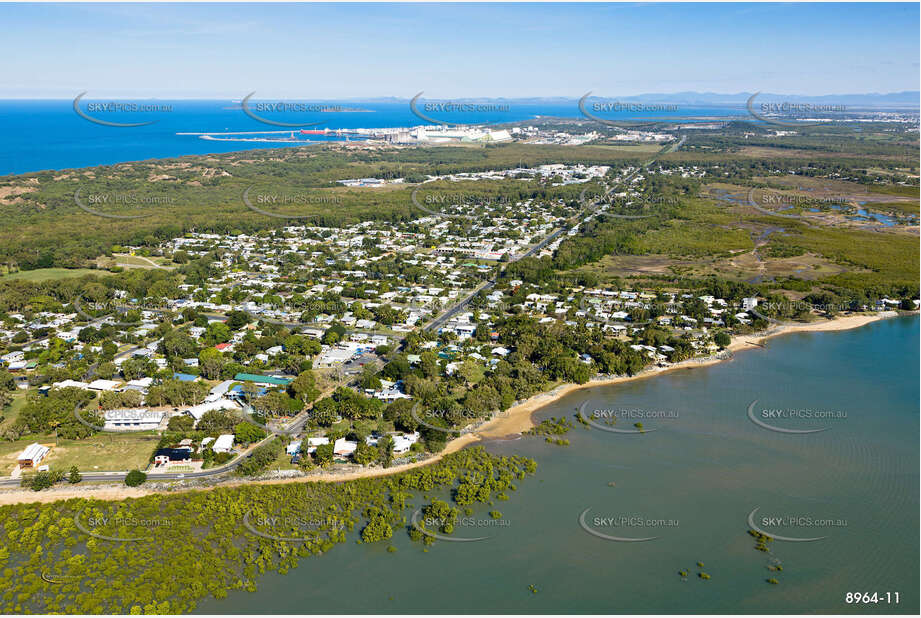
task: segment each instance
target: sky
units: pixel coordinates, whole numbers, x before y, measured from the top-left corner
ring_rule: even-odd
[[[370,97],[410,98],[422,90],[428,97],[579,97],[590,90],[599,97],[688,91],[730,93],[757,91],[807,95],[891,92],[919,89],[919,3],[891,4],[334,4],[0,4],[2,74],[0,98],[71,98],[86,90],[92,98],[113,97],[238,99],[255,90],[260,98],[336,99]]]

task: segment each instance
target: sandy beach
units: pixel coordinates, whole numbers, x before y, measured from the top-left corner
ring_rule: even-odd
[[[301,476],[253,481],[242,480],[227,482],[211,487],[176,488],[168,493],[191,491],[205,491],[220,487],[232,487],[251,484],[276,484],[298,482],[337,482],[390,475],[431,464],[448,454],[485,439],[495,439],[517,435],[533,427],[532,415],[535,411],[577,390],[643,379],[678,370],[709,366],[728,360],[731,356],[717,357],[691,359],[665,367],[652,367],[636,375],[595,379],[585,384],[563,384],[550,391],[536,395],[510,408],[502,414],[484,423],[473,432],[449,441],[443,451],[424,460],[386,468],[378,466],[350,471],[318,471]],[[0,505],[39,502],[44,503],[75,498],[90,498],[100,500],[119,500],[164,492],[149,489],[131,488],[121,485],[105,485],[94,487],[88,485],[81,487],[60,486],[40,492],[18,489],[0,491]],[[828,332],[854,329],[875,321],[898,316],[899,312],[887,311],[878,313],[844,316],[833,319],[800,324],[779,324],[762,333],[734,337],[727,349],[731,353],[760,348],[766,339],[797,332]]]

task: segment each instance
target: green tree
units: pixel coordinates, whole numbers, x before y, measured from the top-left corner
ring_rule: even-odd
[[[363,368],[362,373],[359,379],[359,387],[366,390],[368,389],[376,391],[382,388],[381,380],[377,376],[375,369],[370,365],[365,365]]]
[[[289,394],[293,397],[305,403],[311,403],[319,396],[320,392],[316,385],[316,379],[312,370],[307,370],[300,373],[287,387]]]
[[[330,443],[328,444],[318,445],[314,453],[314,457],[318,465],[324,466],[332,463],[334,454],[334,445]]]
[[[213,345],[226,342],[230,340],[232,333],[230,329],[226,324],[219,322],[213,322],[208,325],[203,338],[209,345]]]
[[[317,425],[323,427],[328,427],[335,423],[339,415],[335,401],[331,397],[327,397],[316,402],[313,406],[310,412],[310,416]]]
[[[361,533],[362,541],[368,543],[392,538],[393,532],[392,528],[384,515],[380,509],[376,507],[370,507],[365,511],[370,520]]]
[[[394,443],[393,438],[389,435],[385,435],[378,440],[377,448],[378,452],[378,461],[386,468],[390,467],[393,459],[394,449]]]
[[[346,333],[346,328],[341,323],[337,322],[329,327],[322,336],[322,343],[330,345],[340,342]]]
[[[137,469],[133,469],[126,476],[125,480],[125,484],[130,487],[135,487],[139,486],[145,482],[147,478],[146,474]]]
[[[247,422],[241,422],[234,426],[235,441],[241,444],[246,445],[259,441],[265,438],[267,434],[262,428]]]
[[[379,453],[376,448],[368,444],[363,440],[359,440],[357,444],[356,449],[353,455],[353,461],[361,465],[367,465],[375,461],[378,457]]]
[[[184,433],[192,430],[195,422],[193,417],[182,413],[181,415],[173,416],[168,420],[167,429],[170,431]]]
[[[220,379],[224,362],[223,354],[214,347],[207,347],[200,352],[198,356],[199,364],[199,369],[202,376],[207,379]]]

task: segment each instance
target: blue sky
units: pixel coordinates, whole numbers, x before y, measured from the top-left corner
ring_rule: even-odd
[[[260,98],[335,98],[392,96],[408,99],[423,89],[428,97],[475,97],[580,96],[590,90],[602,96],[693,90],[726,93],[753,91],[811,95],[919,90],[919,4],[629,4],[259,4],[68,4],[0,4],[0,53],[4,59],[0,98],[70,98],[87,89],[92,97],[237,98],[256,90]]]

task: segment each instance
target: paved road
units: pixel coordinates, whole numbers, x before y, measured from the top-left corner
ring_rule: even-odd
[[[232,470],[239,466],[244,460],[251,456],[251,453],[247,453],[223,466],[197,472],[175,473],[160,473],[152,472],[147,474],[147,480],[153,481],[178,480],[192,478],[201,478],[218,475]],[[98,481],[123,482],[129,471],[116,471],[118,472],[81,473],[83,481]],[[2,477],[0,481],[0,487],[19,487],[22,479],[16,478]]]
[[[426,331],[434,331],[466,308],[477,294],[491,290],[497,284],[498,278],[497,277],[481,284],[471,292],[468,296],[458,303],[454,305],[441,315],[424,327]],[[572,227],[568,227],[558,228],[544,239],[534,245],[524,253],[511,259],[509,263],[531,256],[538,253],[562,234]],[[504,267],[500,274],[504,271]]]
[[[147,480],[177,480],[191,478],[203,478],[218,475],[233,470],[251,455],[252,448],[247,452],[224,466],[196,472],[180,473],[148,473]],[[497,277],[483,283],[475,289],[465,298],[424,327],[428,331],[436,329],[466,308],[478,293],[492,289],[497,283]],[[579,222],[585,214],[584,210],[568,220],[564,226],[555,230],[549,235],[522,254],[512,259],[511,262],[535,255]],[[292,435],[303,428],[309,417],[306,410],[293,419],[284,429],[284,434],[271,433],[260,444],[272,439],[277,435]],[[91,473],[83,474],[84,481],[123,481],[128,472]],[[661,150],[657,156],[675,151],[685,143],[687,137],[682,137],[679,142]],[[20,479],[0,478],[0,487],[19,487]],[[119,356],[134,352],[138,347],[119,353]],[[640,168],[645,169],[654,162],[655,157]],[[504,266],[500,273],[504,272]]]
[[[423,328],[428,331],[435,331],[467,307],[474,297],[481,292],[490,290],[497,284],[498,276],[482,284],[475,289],[464,299],[450,308]],[[555,230],[543,240],[533,246],[528,251],[510,260],[512,262],[537,254],[564,233],[570,230],[579,223],[586,213],[586,209],[584,209],[568,220],[562,227]],[[686,141],[686,136],[682,136],[679,141],[663,148],[655,156],[621,182],[626,182],[653,164],[659,156],[678,150]],[[607,188],[605,193],[609,195],[614,188]],[[503,267],[499,274],[505,271]]]

